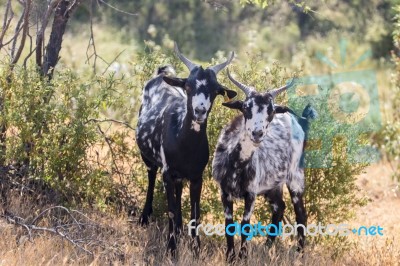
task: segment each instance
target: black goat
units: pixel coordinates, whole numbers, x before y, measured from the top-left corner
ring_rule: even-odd
[[[205,69],[196,65],[180,53],[175,43],[175,52],[180,59],[188,68],[190,72],[189,77],[184,79],[175,77],[175,72],[171,66],[162,67],[158,71],[157,76],[153,78],[145,85],[136,133],[137,143],[140,149],[142,158],[148,169],[148,177],[149,181],[146,202],[139,222],[143,225],[148,224],[149,216],[152,212],[152,205],[155,181],[158,168],[162,168],[162,174],[168,202],[169,229],[168,248],[173,252],[176,248],[176,238],[182,228],[182,213],[181,209],[182,179],[188,179],[190,183],[191,220],[195,219],[198,225],[200,214],[200,197],[202,186],[202,175],[209,158],[208,140],[206,131],[208,114],[211,110],[213,102],[218,94],[232,98],[236,96],[236,92],[230,90],[219,84],[216,78],[217,73],[228,65],[234,57],[233,51],[230,57],[226,62]],[[200,242],[197,236],[194,241],[199,247]],[[191,233],[195,238],[194,229]]]
[[[214,179],[219,183],[221,190],[221,197],[224,209],[226,226],[233,223],[233,198],[245,198],[245,208],[242,223],[242,227],[249,223],[253,211],[256,195],[264,195],[271,205],[272,209],[272,223],[277,227],[283,217],[285,206],[282,196],[283,185],[286,184],[290,193],[296,216],[296,223],[306,226],[306,211],[303,203],[304,183],[303,158],[305,135],[308,129],[308,118],[316,117],[316,112],[311,106],[307,106],[303,113],[304,118],[296,117],[289,108],[274,105],[274,98],[280,93],[286,90],[292,84],[264,93],[259,93],[253,88],[240,83],[232,78],[228,71],[228,76],[233,83],[246,93],[246,100],[222,103],[227,107],[239,110],[244,114],[237,117],[228,125],[221,132],[216,149],[212,166]],[[226,234],[228,248],[227,253],[227,259],[231,259],[235,256],[233,236]],[[299,247],[303,248],[305,237],[303,227],[298,227]],[[239,257],[246,255],[246,236],[242,234],[242,242]],[[267,242],[272,245],[276,233],[271,230]]]

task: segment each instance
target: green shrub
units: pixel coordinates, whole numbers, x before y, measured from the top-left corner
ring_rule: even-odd
[[[394,111],[392,121],[389,121],[384,127],[375,137],[376,142],[380,146],[381,150],[385,152],[387,158],[391,163],[396,170],[393,175],[398,180],[400,181],[400,116],[399,112]],[[398,5],[394,8],[397,14],[395,17],[394,29],[393,36],[395,49],[392,53],[392,60],[395,66],[392,81],[391,91],[391,95],[393,110],[398,110],[398,106],[400,105],[400,58],[399,54],[400,46],[400,5]]]
[[[74,204],[86,202],[87,203],[102,204],[106,198],[115,193],[112,178],[107,169],[101,166],[101,162],[92,162],[90,156],[91,149],[105,141],[99,133],[100,126],[92,121],[98,118],[106,105],[111,105],[115,102],[113,88],[117,86],[120,81],[112,76],[98,77],[88,81],[82,81],[70,71],[59,72],[56,78],[49,82],[34,69],[15,68],[11,74],[6,67],[0,73],[1,96],[4,102],[3,109],[0,115],[0,122],[6,127],[5,148],[1,155],[3,163],[7,165],[12,165],[25,180],[25,185],[32,183],[42,182],[46,187],[54,189],[65,203]]]

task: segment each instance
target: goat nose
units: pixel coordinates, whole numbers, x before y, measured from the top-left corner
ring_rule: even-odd
[[[203,109],[196,107],[195,110],[195,114],[198,115],[203,115],[207,112],[205,111],[207,110]]]
[[[258,131],[253,131],[252,134],[254,138],[261,138],[263,135],[263,131],[261,130],[256,130]]]

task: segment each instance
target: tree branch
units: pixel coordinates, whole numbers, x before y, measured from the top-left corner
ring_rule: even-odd
[[[0,36],[0,49],[6,45],[3,45],[3,40],[6,33],[14,16],[14,13],[11,6],[11,0],[7,0],[7,4],[4,17],[2,29]]]
[[[139,14],[135,13],[132,13],[124,11],[113,6],[109,4],[103,0],[97,0],[100,2],[104,4],[110,8],[120,13],[132,16],[136,16]]]
[[[40,29],[37,33],[36,44],[36,63],[38,67],[42,67],[42,61],[43,43],[45,31],[49,21],[50,17],[52,14],[55,8],[62,1],[60,0],[54,0],[49,3],[46,12],[42,20]]]
[[[89,236],[85,236],[83,231],[85,227],[92,227],[97,228],[101,226],[92,221],[83,213],[75,210],[71,210],[62,206],[54,206],[45,209],[41,212],[29,222],[22,218],[7,211],[4,215],[0,216],[1,217],[7,220],[8,223],[20,226],[24,228],[29,236],[29,240],[32,241],[33,233],[38,231],[52,233],[66,240],[79,249],[93,256],[93,252],[86,248],[85,246],[89,245],[93,246],[93,242],[102,242],[96,238],[97,234],[95,231]],[[38,226],[37,223],[47,214],[51,215],[53,210],[64,211],[72,221],[64,224],[58,224],[54,226]],[[77,218],[74,214],[78,214],[91,222],[85,222]],[[50,216],[60,221],[59,217]]]
[[[112,122],[124,125],[134,131],[136,130],[131,126],[130,126],[128,122],[112,119],[102,119],[104,120],[97,119],[91,118],[93,119],[90,119],[86,122],[95,122],[99,123],[108,122]]]
[[[22,32],[22,36],[21,40],[20,45],[17,52],[13,58],[11,64],[12,66],[16,64],[18,61],[20,57],[25,44],[25,42],[28,30],[29,30],[29,19],[31,8],[31,1],[33,0],[26,0],[25,3],[23,19]]]
[[[73,11],[80,3],[80,1],[75,1],[71,2],[67,0],[61,0],[58,4],[55,9],[54,16],[50,38],[46,47],[42,68],[42,74],[47,76],[50,80],[53,76],[54,68],[58,62],[59,58],[59,53],[61,49],[62,41],[63,36],[69,19]]]

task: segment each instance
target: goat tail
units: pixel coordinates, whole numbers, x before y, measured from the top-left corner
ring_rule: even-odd
[[[169,76],[175,77],[176,76],[176,72],[174,68],[170,65],[166,65],[164,66],[158,67],[156,71],[156,76],[160,75]]]
[[[316,119],[318,116],[318,114],[316,110],[312,107],[310,103],[308,104],[307,105],[303,111],[302,116],[303,117],[307,119],[307,120],[312,119]]]
[[[310,121],[316,119],[318,116],[318,114],[316,110],[312,107],[310,103],[307,105],[303,111],[302,116],[299,120],[299,123],[302,128],[304,132],[303,151],[303,153],[300,160],[300,165],[303,169],[305,166],[304,155],[304,151],[306,147],[308,138],[309,127]]]
[[[317,118],[318,114],[316,110],[312,107],[310,103],[309,102],[303,111],[301,119],[299,119],[299,123],[303,130],[305,134],[305,141],[306,141],[308,136],[309,126],[310,120],[313,120]]]

